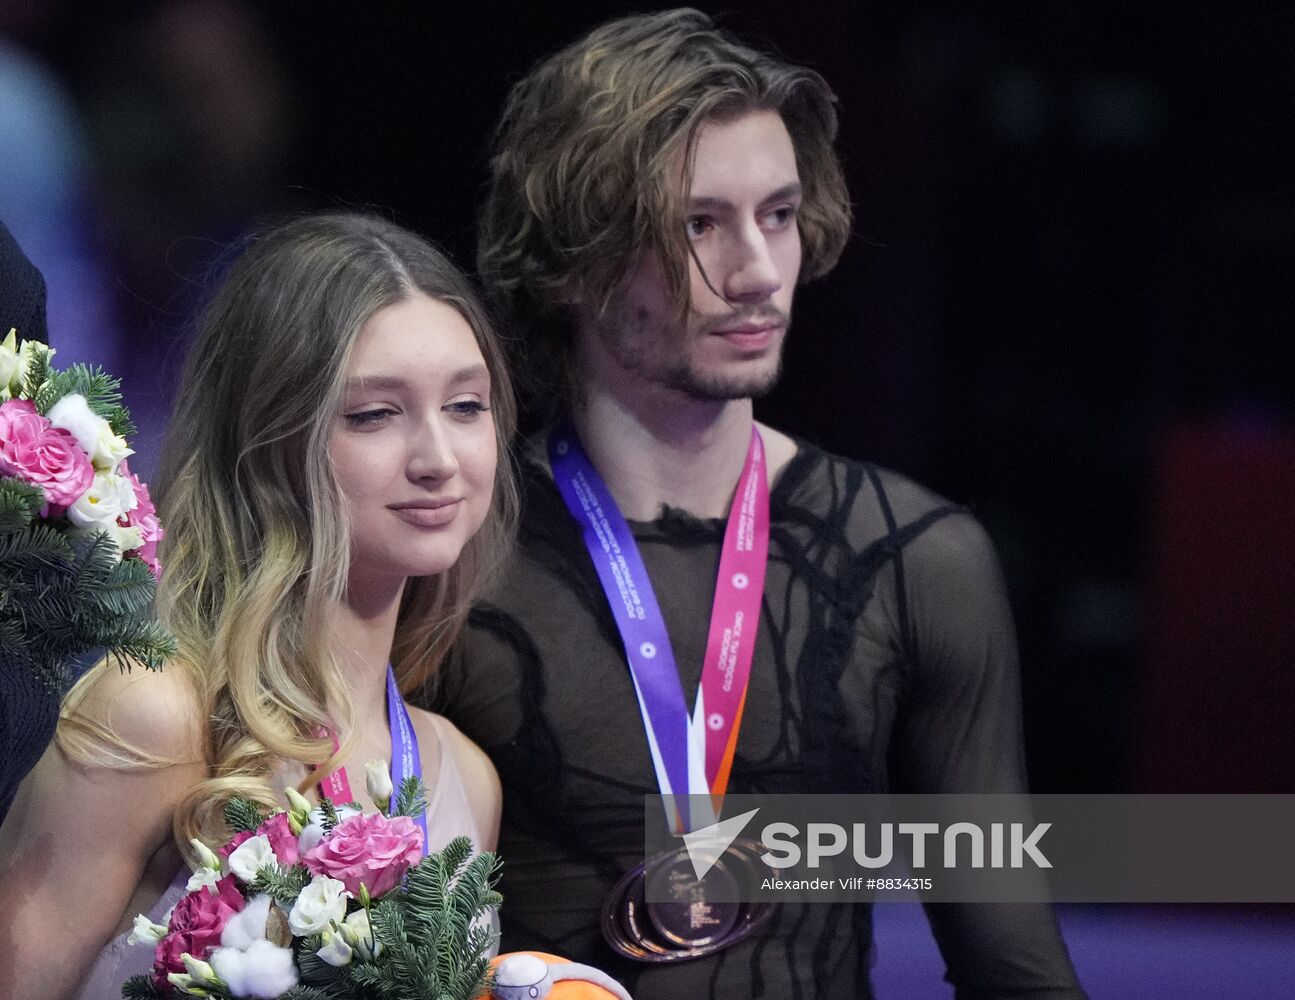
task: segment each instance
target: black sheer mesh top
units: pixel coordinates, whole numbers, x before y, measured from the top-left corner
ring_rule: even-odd
[[[769,562],[754,662],[729,788],[733,792],[1010,792],[1024,789],[1018,671],[1013,626],[994,552],[983,529],[969,514],[896,474],[834,457],[803,443],[772,489]],[[621,874],[642,859],[644,795],[656,791],[653,767],[619,635],[580,535],[545,467],[523,459],[524,508],[520,542],[499,589],[473,612],[469,626],[428,699],[489,753],[502,779],[504,807],[500,851],[505,862],[502,951],[539,949],[598,966],[620,979],[636,998],[870,998],[871,912],[869,905],[781,905],[767,932],[712,957],[652,968],[620,959],[603,942],[597,925],[602,902]],[[1050,910],[1035,905],[929,905],[928,915],[959,998],[1082,998]],[[669,631],[688,704],[696,697],[724,525],[666,507],[655,522],[631,522]]]

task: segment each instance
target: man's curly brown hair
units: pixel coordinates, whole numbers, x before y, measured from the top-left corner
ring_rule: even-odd
[[[708,16],[691,8],[613,20],[541,62],[510,91],[496,135],[489,191],[479,224],[478,267],[492,300],[513,323],[525,330],[518,370],[538,389],[572,399],[573,305],[603,311],[634,263],[655,253],[682,319],[687,313],[689,249],[684,234],[686,187],[698,133],[704,122],[767,109],[779,113],[792,139],[803,192],[798,222],[803,251],[801,281],[827,274],[835,264],[849,235],[850,209],[843,174],[833,146],[838,130],[834,95],[820,74],[748,47],[716,27]],[[678,183],[678,163],[684,163],[684,190]]]

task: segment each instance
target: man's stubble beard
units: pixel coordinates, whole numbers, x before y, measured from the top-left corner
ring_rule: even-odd
[[[696,369],[686,348],[683,357],[660,359],[653,358],[652,345],[669,341],[672,335],[665,326],[645,324],[641,315],[632,321],[622,312],[605,317],[599,332],[619,366],[625,371],[645,381],[656,383],[697,402],[721,402],[766,396],[775,387],[782,372],[782,352],[790,327],[790,314],[782,318],[784,332],[771,368],[747,374],[711,375]],[[712,335],[690,330],[687,335],[688,339]],[[752,359],[752,365],[764,363],[765,359]]]

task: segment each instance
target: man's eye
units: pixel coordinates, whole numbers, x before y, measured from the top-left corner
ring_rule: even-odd
[[[698,238],[706,234],[712,227],[712,222],[708,217],[702,216],[695,216],[687,218],[685,226],[688,237],[693,239]]]
[[[794,206],[783,206],[773,210],[766,214],[767,223],[771,228],[778,229],[785,228],[795,221],[797,211]]]
[[[392,416],[397,415],[395,410],[388,408],[377,408],[345,414],[345,420],[352,426],[365,426],[377,424]]]

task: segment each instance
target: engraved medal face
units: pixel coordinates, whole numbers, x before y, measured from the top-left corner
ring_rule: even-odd
[[[737,902],[740,879],[735,873],[741,868],[761,868],[757,851],[738,841],[714,864],[701,882],[696,879],[688,853],[683,847],[654,857],[630,870],[617,884],[604,903],[601,922],[605,940],[619,955],[645,963],[666,963],[701,957],[731,946],[763,927],[774,914],[773,904]],[[667,895],[669,900],[646,900],[646,887],[650,878],[654,896]]]

